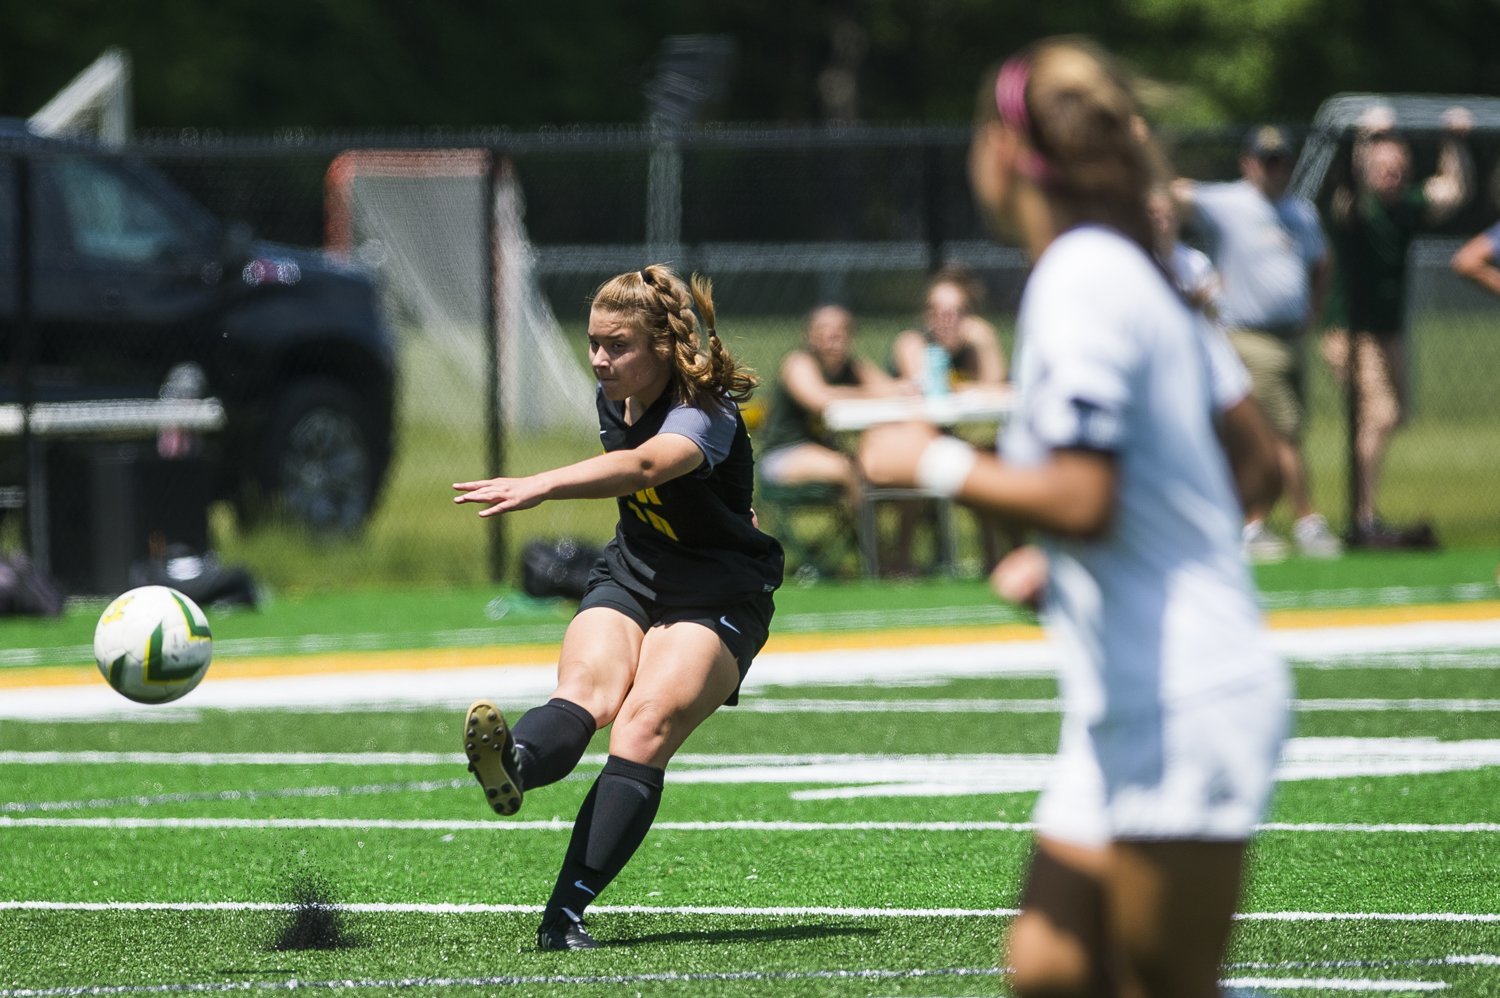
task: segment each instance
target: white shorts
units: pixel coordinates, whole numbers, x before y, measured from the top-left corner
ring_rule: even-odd
[[[1289,729],[1289,686],[1281,673],[1249,687],[1241,686],[1127,718],[1111,717],[1093,726],[1065,715],[1057,760],[1033,814],[1040,836],[1081,846],[1101,847],[1114,840],[1246,840],[1251,836],[1267,805],[1282,746]]]
[[[789,457],[805,444],[797,443],[777,448],[757,456],[758,469],[764,481],[773,484],[781,484],[784,477],[784,466]]]

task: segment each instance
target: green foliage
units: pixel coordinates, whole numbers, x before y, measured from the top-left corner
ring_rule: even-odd
[[[1346,90],[1500,93],[1500,63],[1492,58],[1492,40],[1500,34],[1500,7],[1464,0],[1363,4],[1310,0],[1227,3],[1205,0],[1081,0],[1025,5],[968,0],[873,0],[857,5],[811,0],[767,6],[742,0],[710,5],[669,0],[634,9],[597,0],[522,8],[512,4],[421,4],[327,0],[316,4],[158,2],[101,5],[83,0],[60,0],[43,4],[11,4],[0,40],[0,114],[29,115],[107,46],[122,46],[134,56],[138,122],[144,126],[267,129],[291,126],[334,128],[636,123],[644,119],[643,85],[654,76],[660,40],[672,34],[727,34],[737,46],[729,96],[709,116],[729,120],[820,121],[826,117],[820,93],[830,69],[847,68],[855,78],[858,119],[968,121],[976,82],[985,66],[1037,37],[1083,31],[1099,39],[1149,78],[1177,89],[1178,98],[1159,110],[1170,122],[1305,120],[1325,97]]]

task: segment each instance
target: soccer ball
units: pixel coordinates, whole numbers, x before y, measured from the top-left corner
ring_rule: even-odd
[[[198,685],[211,661],[212,639],[206,615],[190,598],[169,587],[152,585],[133,589],[117,597],[103,612],[96,627],[94,645],[97,665],[109,684],[122,695],[139,703],[158,704],[178,699]]]

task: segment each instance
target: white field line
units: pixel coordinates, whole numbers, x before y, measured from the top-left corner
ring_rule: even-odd
[[[556,681],[549,660],[530,665],[503,666],[478,659],[465,667],[414,671],[340,672],[304,675],[215,679],[213,674],[183,702],[147,707],[120,698],[103,683],[61,687],[43,686],[8,690],[0,702],[0,717],[20,719],[85,719],[95,723],[120,717],[164,717],[172,712],[208,709],[306,709],[331,703],[385,709],[394,704],[463,707],[477,695],[503,693],[506,699],[533,702],[546,696]],[[1053,676],[1055,655],[1047,640],[1032,640],[767,653],[759,657],[744,683],[748,701],[768,687],[820,685],[926,685],[960,677]],[[1407,668],[1427,660],[1440,667],[1500,668],[1500,619],[1496,620],[1411,622],[1373,626],[1273,630],[1269,637],[1280,654],[1318,668]],[[1480,656],[1479,662],[1445,658],[1463,652]],[[1411,660],[1397,665],[1393,655]]]
[[[1232,988],[1269,988],[1277,991],[1308,990],[1359,993],[1395,993],[1434,992],[1447,990],[1451,985],[1441,981],[1388,980],[1368,979],[1247,977],[1227,979],[1221,982],[1222,986]]]
[[[458,819],[149,817],[28,817],[0,816],[0,830],[67,828],[118,830],[177,829],[263,831],[320,829],[443,832],[467,831],[492,832],[571,831],[572,822],[559,819],[502,821]],[[773,833],[886,831],[931,833],[946,832],[1033,832],[1037,826],[1031,822],[979,821],[856,821],[844,822],[727,820],[723,821],[657,821],[651,827],[656,831],[701,833],[736,831]],[[1329,834],[1418,834],[1489,835],[1500,833],[1500,823],[1302,823],[1274,822],[1258,825],[1259,832]]]
[[[628,975],[545,975],[380,979],[303,980],[296,978],[273,981],[204,982],[181,984],[103,986],[0,990],[0,998],[51,998],[140,994],[258,992],[273,991],[378,989],[383,990],[431,989],[451,987],[520,987],[550,985],[634,985],[656,983],[785,982],[827,980],[896,980],[929,978],[996,977],[1005,971],[998,968],[943,968],[904,970],[867,969],[806,971],[663,972]],[[1223,987],[1270,987],[1277,991],[1330,990],[1357,993],[1402,993],[1442,991],[1450,986],[1444,982],[1322,978],[1232,978],[1220,982]]]
[[[923,908],[811,906],[682,906],[602,904],[589,906],[592,914],[637,914],[760,918],[773,917],[816,917],[912,919],[996,917],[1015,917],[1019,908]],[[290,902],[172,902],[0,900],[0,910],[93,911],[287,911],[297,906]],[[1252,922],[1317,923],[1338,922],[1455,923],[1500,924],[1500,914],[1441,912],[1416,913],[1288,911],[1284,912],[1246,912],[1235,914],[1235,920]],[[353,903],[337,905],[340,911],[362,914],[416,914],[441,915],[541,913],[543,904],[446,903]]]
[[[957,796],[1033,792],[1044,788],[1055,763],[1050,754],[916,754],[720,755],[685,753],[675,758],[671,778],[674,784],[783,784],[793,800]],[[1444,741],[1434,737],[1396,738],[1294,738],[1285,745],[1276,777],[1282,782],[1469,772],[1500,767],[1500,739]],[[441,753],[112,753],[17,752],[0,755],[0,764],[110,765],[370,765],[463,766],[460,755]],[[146,805],[180,802],[169,796],[93,801],[15,801],[0,804],[0,813],[115,806],[108,801]],[[344,789],[328,787],[245,790],[226,799],[280,796],[328,796],[396,792],[389,781]],[[420,787],[425,790],[450,789],[451,782]],[[597,754],[588,765],[603,765]]]
[[[633,985],[657,983],[786,982],[828,980],[894,980],[935,978],[996,977],[1005,972],[1003,968],[940,968],[903,970],[857,969],[802,971],[659,972],[628,975],[532,975],[426,978],[307,980],[295,978],[273,981],[201,982],[182,984],[0,989],[0,998],[51,998],[140,994],[257,992],[274,991],[377,989],[384,990],[431,989],[451,987],[519,987],[553,985]],[[1231,978],[1220,982],[1223,987],[1270,987],[1277,991],[1330,990],[1357,993],[1402,993],[1442,991],[1450,986],[1444,982],[1325,978]]]
[[[870,700],[838,699],[766,699],[742,702],[736,709],[747,713],[812,713],[835,714],[860,713],[956,713],[1047,714],[1062,712],[1063,701],[1055,698],[1020,699],[979,699],[975,698]],[[1500,712],[1500,699],[1372,698],[1322,698],[1292,700],[1293,710],[1300,712],[1441,712],[1447,713]]]

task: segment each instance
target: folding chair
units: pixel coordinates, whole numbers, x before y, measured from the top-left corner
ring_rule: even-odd
[[[799,580],[814,582],[817,578],[845,574],[850,558],[858,552],[858,538],[854,512],[850,507],[843,489],[834,485],[818,483],[783,485],[762,482],[758,490],[756,507],[762,528],[780,540],[788,556],[789,567]]]

